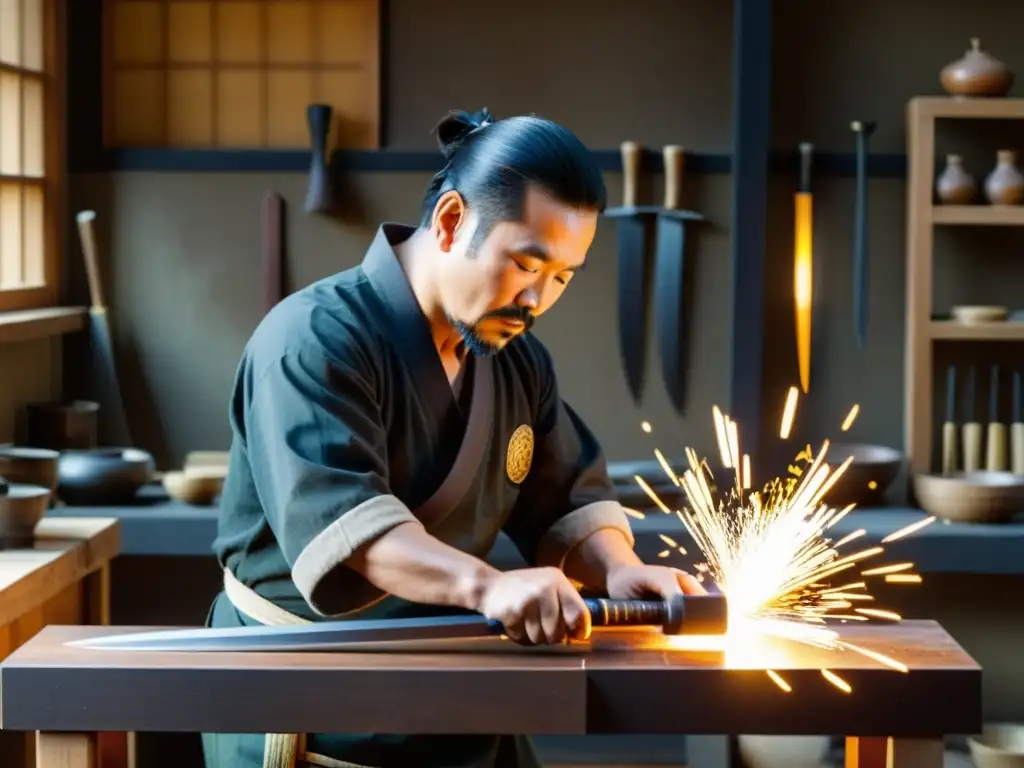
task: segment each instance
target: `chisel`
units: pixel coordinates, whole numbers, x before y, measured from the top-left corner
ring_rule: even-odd
[[[989,402],[989,418],[986,451],[986,469],[990,471],[1004,471],[1008,468],[1007,445],[1007,426],[1000,422],[998,417],[999,405],[999,365],[994,365],[991,370]]]
[[[1012,473],[1024,476],[1024,414],[1021,401],[1022,391],[1021,375],[1019,371],[1015,371],[1013,375],[1012,388],[1011,438],[1012,446]]]
[[[966,384],[965,401],[965,422],[962,428],[963,442],[963,467],[965,472],[975,472],[980,470],[982,466],[982,425],[975,419],[976,397],[976,369],[972,366],[969,370]]]
[[[949,366],[947,373],[946,396],[946,416],[942,434],[942,474],[949,474],[955,472],[958,467],[958,439],[956,419],[956,370],[954,366]]]

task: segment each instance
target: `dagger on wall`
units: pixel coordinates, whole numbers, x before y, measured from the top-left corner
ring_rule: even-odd
[[[800,156],[800,175],[798,191],[795,195],[794,272],[794,287],[795,321],[799,376],[802,390],[806,395],[809,391],[811,363],[813,286],[813,198],[810,187],[810,173],[813,144],[802,142],[799,146]]]

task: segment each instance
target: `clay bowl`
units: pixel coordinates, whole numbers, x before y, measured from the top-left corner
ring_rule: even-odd
[[[135,448],[98,448],[90,450],[73,450],[63,451],[60,456],[57,495],[67,504],[73,506],[93,506],[129,504],[135,501],[138,490],[153,479],[155,464],[151,454]]]
[[[12,483],[41,486],[53,491],[57,488],[60,452],[51,449],[13,446],[1,446],[0,451],[0,474]]]
[[[842,476],[827,493],[824,500],[830,507],[844,507],[850,504],[861,506],[877,506],[883,504],[886,491],[898,475],[903,464],[904,454],[888,446],[856,443],[831,443],[826,454],[826,462],[834,469],[853,456],[853,461],[844,471]]]
[[[168,494],[176,500],[195,505],[211,505],[220,494],[224,484],[225,474],[215,468],[211,471],[205,471],[198,469],[164,472],[162,479],[163,485]]]
[[[951,473],[947,475],[935,474],[916,475],[913,480],[914,492],[918,505],[928,513],[944,519],[965,522],[1006,522],[1019,512],[1024,511],[1024,478],[1008,472],[979,471]]]
[[[982,735],[968,737],[967,741],[974,764],[979,768],[1024,768],[1024,725],[1009,723],[992,723],[984,726]]]
[[[954,321],[967,325],[1007,321],[1009,311],[1007,307],[977,305],[979,306],[957,306],[952,308],[951,315]]]
[[[35,528],[48,510],[52,491],[42,486],[10,483],[6,494],[0,496],[0,546],[8,547],[24,545],[33,541]]]

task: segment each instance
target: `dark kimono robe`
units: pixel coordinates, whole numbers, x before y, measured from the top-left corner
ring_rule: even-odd
[[[412,604],[385,594],[344,564],[354,550],[401,523],[418,522],[441,541],[483,559],[504,530],[529,564],[558,566],[572,547],[600,528],[618,528],[633,542],[627,517],[618,504],[599,444],[575,412],[560,399],[551,359],[540,342],[527,333],[490,358],[468,358],[460,385],[450,385],[423,315],[392,247],[413,233],[410,227],[383,225],[360,266],[325,279],[288,297],[267,315],[247,345],[237,373],[230,411],[233,440],[214,549],[222,565],[242,582],[287,611],[312,620],[438,614],[445,609]],[[499,736],[309,735],[308,750],[369,767],[496,766]],[[208,768],[259,766],[262,759],[262,735],[204,735]],[[220,594],[211,609],[209,623],[214,627],[253,623]],[[531,765],[523,757],[509,765]]]

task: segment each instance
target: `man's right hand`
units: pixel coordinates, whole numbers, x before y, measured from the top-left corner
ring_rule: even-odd
[[[501,621],[509,637],[520,644],[552,644],[562,642],[565,638],[586,639],[591,632],[591,617],[580,594],[561,570],[551,567],[521,569],[497,574],[492,577],[482,593],[478,611],[488,618]]]

